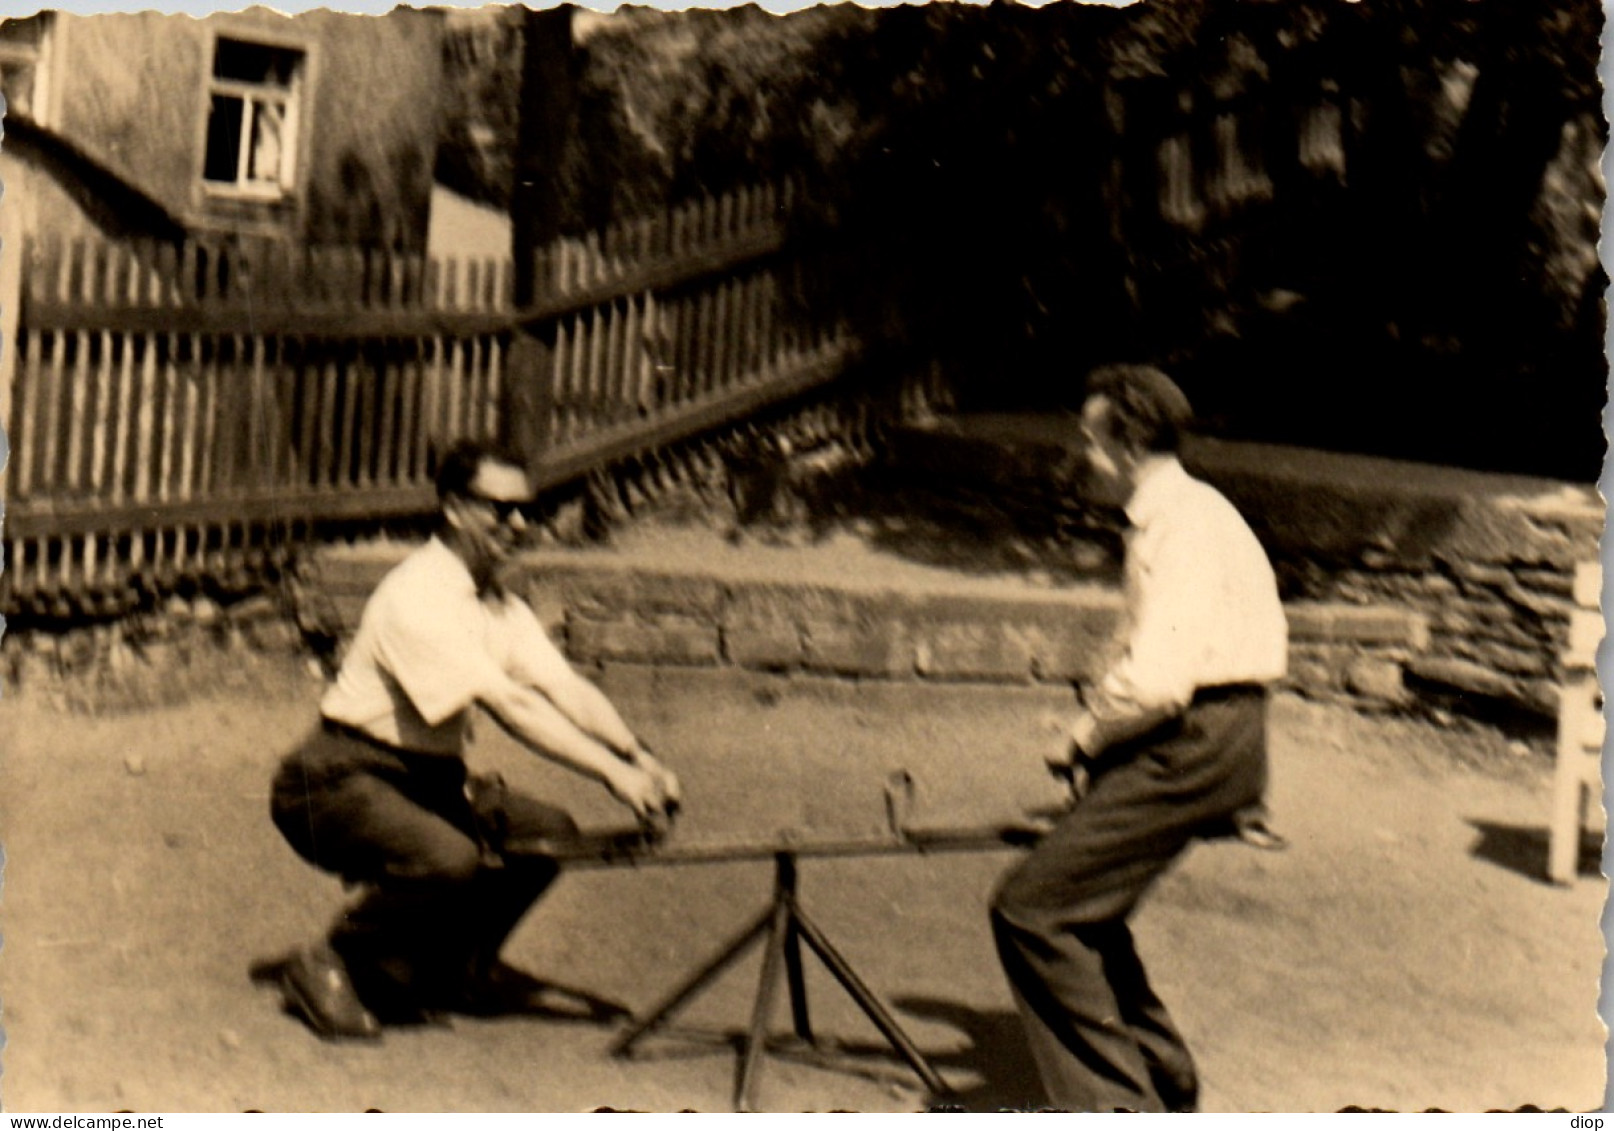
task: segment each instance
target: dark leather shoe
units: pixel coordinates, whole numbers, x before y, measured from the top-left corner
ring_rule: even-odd
[[[341,960],[328,946],[318,946],[299,951],[280,966],[279,983],[286,1007],[320,1037],[326,1039],[377,1040],[381,1035],[381,1024],[361,1001]]]

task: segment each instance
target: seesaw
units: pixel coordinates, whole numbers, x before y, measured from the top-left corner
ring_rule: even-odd
[[[763,964],[734,1094],[735,1110],[751,1112],[762,1058],[769,1045],[768,1032],[781,977],[787,986],[794,1037],[822,1066],[835,1067],[811,1026],[802,955],[803,941],[934,1096],[951,1090],[878,997],[802,908],[798,895],[798,859],[806,857],[842,857],[989,850],[1032,846],[1048,825],[1036,821],[978,826],[921,826],[908,820],[915,788],[911,775],[899,770],[885,785],[887,828],[865,834],[821,838],[787,829],[769,837],[702,839],[680,842],[676,836],[640,829],[588,832],[562,840],[532,840],[506,845],[506,852],[542,854],[571,867],[629,867],[773,860],[775,881],[770,902],[753,921],[690,975],[643,1018],[635,1021],[611,1046],[612,1056],[631,1057],[639,1040],[661,1028],[757,942],[764,943]]]

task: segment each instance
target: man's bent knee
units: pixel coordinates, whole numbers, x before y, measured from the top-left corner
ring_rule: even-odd
[[[1060,910],[1059,906],[1051,905],[1039,890],[1039,885],[1028,867],[1029,859],[1017,864],[1004,874],[992,896],[989,906],[992,919],[1023,929],[1029,929],[1049,914]]]
[[[1026,938],[1046,938],[1050,933],[1046,914],[1030,899],[1024,885],[1015,882],[1018,872],[1011,872],[998,887],[989,904],[989,921],[999,948],[1011,942],[1018,948]]]
[[[482,855],[469,841],[462,846],[443,846],[388,868],[389,873],[398,878],[421,881],[432,881],[453,884],[467,883],[477,874],[483,863]]]

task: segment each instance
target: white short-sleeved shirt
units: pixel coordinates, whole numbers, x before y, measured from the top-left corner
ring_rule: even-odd
[[[422,753],[463,754],[472,705],[514,682],[531,687],[547,686],[551,673],[568,664],[524,600],[504,592],[480,593],[462,560],[434,537],[388,573],[370,598],[336,680],[321,701],[321,715],[395,746]]]
[[[1287,624],[1271,566],[1260,543],[1233,505],[1213,487],[1189,476],[1174,457],[1151,460],[1125,509],[1132,525],[1127,537],[1124,583],[1125,611],[1117,655],[1085,695],[1086,709],[1072,736],[1090,754],[1184,709],[1198,689],[1230,684],[1267,684],[1283,678],[1287,667]]]

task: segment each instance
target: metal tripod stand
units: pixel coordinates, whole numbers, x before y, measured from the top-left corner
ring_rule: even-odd
[[[933,1094],[945,1094],[950,1090],[881,1001],[802,909],[797,896],[797,853],[787,849],[774,852],[775,880],[771,903],[755,920],[644,1018],[636,1022],[611,1046],[613,1056],[630,1056],[637,1041],[659,1028],[760,940],[765,946],[762,969],[735,1092],[736,1111],[753,1111],[756,1086],[781,975],[788,988],[794,1035],[809,1046],[817,1047],[810,1020],[801,945],[804,941],[898,1053],[906,1060]]]

